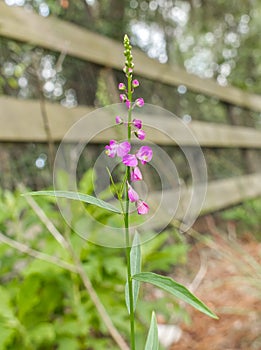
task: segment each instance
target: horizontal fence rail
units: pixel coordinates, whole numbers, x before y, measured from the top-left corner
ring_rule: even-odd
[[[202,215],[223,209],[227,207],[235,205],[248,199],[255,198],[261,195],[261,174],[253,174],[249,175],[240,176],[227,179],[212,181],[208,183],[206,195],[204,203],[199,203],[202,207],[200,213]],[[159,215],[163,221],[169,222],[168,210],[175,205],[174,201],[177,196],[177,192],[174,190],[168,192],[164,201],[164,206],[158,205],[161,201],[162,193],[150,193],[148,200],[152,209],[161,211],[159,212],[155,220],[152,219],[148,226],[151,228],[160,228],[160,222],[158,219]],[[185,214],[186,209],[191,197],[191,193],[192,189],[188,187],[181,190],[179,202],[173,221],[175,226],[175,220],[182,220]]]
[[[107,67],[118,69],[122,69],[122,45],[113,40],[92,32],[70,23],[51,16],[46,19],[36,14],[22,8],[9,7],[2,2],[0,4],[0,35],[6,37],[46,48],[52,50],[65,53],[69,55]],[[250,94],[232,86],[224,87],[220,86],[212,79],[202,79],[194,75],[188,73],[179,67],[161,63],[149,58],[139,50],[134,49],[133,53],[135,57],[135,69],[136,73],[149,79],[176,86],[181,84],[185,85],[193,91],[218,98],[222,101],[255,111],[261,111],[261,97],[254,94]]]
[[[202,147],[216,147],[261,148],[261,131],[247,127],[231,126],[227,125],[196,121],[186,124],[181,121],[177,122],[176,118],[154,115],[148,115],[144,114],[142,117],[144,124],[152,125],[155,127],[149,130],[150,140],[151,141],[161,145],[173,145],[177,144],[187,146],[195,146],[195,138]],[[36,100],[21,100],[10,97],[2,97],[0,99],[0,141],[13,142],[44,142],[48,141],[44,128],[39,102]],[[90,122],[88,125],[88,133],[96,135],[89,141],[93,143],[107,143],[109,138],[115,138],[119,136],[117,131],[113,128],[102,133],[97,134],[97,130],[102,129],[102,126],[110,120],[112,126],[114,123],[114,116],[110,112],[106,113],[106,108],[99,111],[99,119],[96,118],[96,112],[92,117],[92,113],[96,109],[82,106],[70,109],[64,107],[57,103],[52,103],[46,102],[46,109],[49,121],[52,139],[55,141],[61,141],[71,126],[85,116],[89,114]],[[75,137],[71,136],[70,141],[74,141],[78,142],[80,138],[84,141],[85,130],[80,129]],[[168,130],[168,135],[160,131],[162,124],[164,124],[164,130]],[[192,133],[183,133],[184,128],[188,129]],[[194,135],[193,140],[190,135]]]

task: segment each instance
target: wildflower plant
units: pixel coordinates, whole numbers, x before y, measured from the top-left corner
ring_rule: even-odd
[[[124,168],[124,173],[120,182],[120,187],[115,183],[111,171],[107,169],[108,173],[115,196],[121,205],[119,209],[113,205],[96,197],[77,192],[65,191],[41,191],[28,193],[31,195],[45,195],[76,200],[99,207],[122,216],[123,231],[125,236],[126,268],[126,276],[125,297],[127,310],[129,317],[130,332],[129,341],[131,350],[136,350],[135,323],[135,310],[137,306],[140,284],[142,282],[149,283],[165,291],[186,302],[207,315],[213,318],[218,318],[210,309],[184,286],[178,283],[173,279],[150,272],[141,272],[141,246],[139,234],[137,230],[133,236],[130,230],[131,214],[131,204],[134,204],[138,215],[147,215],[150,210],[149,202],[148,204],[135,189],[135,183],[143,180],[142,172],[147,163],[151,162],[153,158],[153,151],[151,147],[145,144],[139,147],[138,151],[134,151],[133,142],[133,135],[143,143],[147,135],[143,128],[143,121],[140,119],[133,118],[133,109],[144,107],[144,101],[142,97],[134,98],[136,93],[136,89],[140,86],[140,82],[134,78],[134,66],[132,52],[132,48],[128,36],[124,35],[124,48],[125,64],[123,70],[127,81],[119,83],[118,88],[120,92],[119,99],[125,105],[126,116],[120,115],[115,116],[115,128],[120,125],[125,127],[126,139],[122,141],[111,139],[105,147],[105,153],[108,158],[117,158]],[[159,346],[156,317],[153,311],[145,347],[145,350],[156,350]]]

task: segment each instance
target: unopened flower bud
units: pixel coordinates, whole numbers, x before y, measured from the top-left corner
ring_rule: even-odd
[[[126,88],[126,87],[124,83],[119,83],[118,88],[120,90],[125,90]]]
[[[134,127],[138,128],[139,129],[143,128],[142,127],[142,120],[137,119],[133,119],[133,123]]]
[[[122,124],[123,123],[123,119],[119,116],[116,116],[115,118],[116,124]]]
[[[134,88],[135,88],[139,86],[139,81],[136,79],[135,78],[132,82],[133,89]]]
[[[142,107],[144,105],[144,101],[143,98],[138,98],[135,102],[138,107]]]
[[[131,103],[127,98],[126,103],[127,109],[130,109],[131,105]]]
[[[120,94],[120,98],[121,102],[125,102],[127,100],[127,96],[124,94]]]
[[[145,131],[141,129],[138,129],[135,133],[135,135],[139,138],[137,139],[144,140],[146,136],[146,135]]]

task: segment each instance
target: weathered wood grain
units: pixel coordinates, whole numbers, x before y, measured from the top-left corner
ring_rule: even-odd
[[[44,18],[34,13],[25,10],[21,8],[10,7],[1,2],[0,5],[0,35],[6,37],[56,51],[60,52],[64,52],[69,55],[107,67],[122,69],[124,59],[122,49],[122,44],[110,39],[54,17]],[[135,58],[135,69],[136,73],[149,79],[176,86],[182,84],[187,86],[187,88],[196,92],[215,97],[223,101],[255,111],[261,111],[261,97],[258,95],[250,94],[232,86],[222,87],[213,80],[209,79],[202,79],[192,74],[188,74],[185,70],[178,67],[160,63],[149,58],[139,50],[135,49],[133,51]]]
[[[198,205],[202,206],[199,215],[202,215],[220,210],[241,203],[248,199],[258,198],[261,194],[261,173],[254,174],[213,181],[208,183],[206,195],[204,203],[199,202]],[[192,193],[192,188],[182,188],[181,194],[175,214],[171,219],[170,216],[171,208],[176,207],[177,190],[168,191],[164,196],[164,205],[158,205],[162,200],[162,193],[158,192],[150,193],[147,200],[152,209],[156,214],[150,221],[145,229],[160,229],[162,224],[166,225],[167,223],[176,225],[177,220],[182,222]],[[183,228],[187,228],[185,224]]]
[[[197,141],[202,147],[229,147],[252,148],[261,148],[261,131],[251,128],[225,125],[195,121],[186,126],[183,122],[179,121],[174,118],[155,115],[149,115],[143,114],[142,118],[150,140],[160,145],[174,145],[195,146]],[[2,96],[0,99],[0,141],[15,142],[46,142],[47,138],[44,130],[39,101],[35,100],[21,100],[10,97]],[[94,134],[90,142],[107,143],[109,138],[118,138],[117,128],[113,128],[97,134],[97,130],[102,130],[102,125],[105,125],[110,119],[112,126],[114,122],[114,116],[106,113],[106,108],[100,113],[95,113],[93,119],[91,113],[96,111],[92,108],[81,106],[71,109],[66,108],[57,103],[52,103],[46,102],[46,108],[50,125],[51,134],[54,141],[61,141],[72,125],[83,117],[89,114],[92,121],[85,126],[88,127],[88,134]],[[69,140],[78,142],[80,138],[84,139],[86,130],[80,128],[79,132]],[[162,124],[167,132],[161,132]],[[154,126],[152,127],[146,126],[146,124]],[[98,114],[99,118],[95,118]]]

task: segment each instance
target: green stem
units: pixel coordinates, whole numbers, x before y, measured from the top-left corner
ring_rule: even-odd
[[[131,250],[130,244],[129,225],[129,214],[130,213],[126,212],[125,219],[125,228],[126,246],[126,250],[127,270],[127,280],[129,295],[129,299],[130,319],[130,323],[131,343],[131,350],[135,350],[136,346],[135,345],[135,317],[134,312],[133,291],[132,279],[131,268],[130,254]]]
[[[125,230],[126,255],[127,269],[127,280],[129,295],[130,320],[130,326],[131,350],[135,350],[136,347],[135,342],[135,317],[134,312],[133,289],[132,281],[131,266],[131,260],[130,256],[131,250],[131,245],[129,227],[129,208],[128,187],[128,183],[130,180],[130,167],[126,167],[126,179],[127,179],[125,186],[126,209],[124,218]],[[132,100],[132,78],[131,74],[128,74],[128,98],[131,104]],[[132,141],[131,140],[131,114],[132,110],[131,107],[128,111],[128,142]]]

